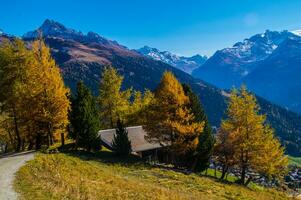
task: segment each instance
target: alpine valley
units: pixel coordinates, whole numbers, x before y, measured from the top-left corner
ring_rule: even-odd
[[[218,127],[223,116],[229,94],[228,90],[220,89],[206,82],[214,84],[222,88],[228,88],[234,85],[238,85],[242,82],[247,82],[251,89],[260,95],[272,100],[271,93],[276,92],[279,96],[284,96],[288,93],[298,95],[301,84],[297,77],[300,66],[300,46],[299,37],[289,32],[272,32],[268,31],[262,35],[257,35],[240,43],[235,44],[233,48],[228,48],[217,52],[209,59],[203,56],[184,57],[178,56],[147,47],[137,50],[131,50],[115,41],[106,39],[94,32],[83,33],[66,27],[59,23],[52,20],[46,20],[38,29],[24,34],[23,39],[29,43],[41,34],[51,49],[53,56],[60,67],[66,84],[74,91],[78,81],[82,80],[97,94],[102,71],[106,65],[113,65],[124,78],[123,88],[132,87],[137,90],[143,91],[147,88],[153,90],[159,82],[164,71],[172,71],[181,82],[190,84],[192,88],[199,96],[212,126]],[[297,114],[274,104],[258,96],[258,100],[262,112],[267,114],[268,121],[275,129],[278,136],[286,147],[288,154],[301,156],[301,117]],[[15,37],[0,32],[0,41]],[[266,84],[269,82],[268,89],[262,90],[257,89],[262,84]],[[298,109],[298,102],[287,102],[291,105],[295,105],[294,110]],[[256,80],[263,80],[264,73],[269,72],[264,81],[260,83]],[[297,101],[301,100],[300,96],[296,98],[291,98]],[[285,94],[283,90],[285,87],[289,87]],[[194,77],[188,74],[192,71]],[[271,89],[278,86],[277,90]],[[281,83],[284,87],[278,87]],[[277,99],[273,101],[279,103]],[[288,79],[289,75],[293,78]]]

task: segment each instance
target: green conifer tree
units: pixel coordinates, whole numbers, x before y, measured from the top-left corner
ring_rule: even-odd
[[[131,144],[131,142],[128,137],[128,132],[124,126],[122,121],[119,118],[117,122],[116,134],[114,135],[113,144],[112,143],[113,148],[116,153],[116,154],[120,155],[125,156],[129,155],[132,151]]]
[[[70,114],[71,130],[70,134],[72,138],[76,140],[76,147],[82,147],[90,151],[92,150],[96,151],[100,149],[101,145],[100,140],[98,136],[98,132],[100,129],[100,125],[98,111],[96,107],[96,103],[95,99],[92,95],[90,90],[82,83],[84,82],[79,82],[77,86],[77,92],[76,96],[72,100],[72,110]]]
[[[187,106],[191,109],[192,113],[193,113],[195,122],[204,122],[204,129],[202,133],[200,134],[198,139],[199,141],[196,149],[195,152],[191,152],[192,156],[194,157],[193,160],[194,160],[191,167],[195,170],[198,171],[202,171],[206,170],[209,166],[210,162],[210,157],[211,157],[215,141],[210,124],[203,108],[198,97],[192,90],[190,86],[186,84],[183,84],[183,90],[184,88],[185,95],[189,97],[189,102]]]

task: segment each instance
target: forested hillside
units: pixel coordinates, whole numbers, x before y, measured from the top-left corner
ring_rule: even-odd
[[[123,87],[126,88],[132,87],[143,92],[146,88],[153,90],[157,86],[164,71],[172,71],[179,80],[183,83],[188,83],[197,94],[198,94],[208,116],[209,120],[213,126],[218,127],[225,111],[228,93],[213,86],[201,80],[196,79],[189,75],[165,63],[148,58],[128,49],[114,41],[108,40],[95,33],[90,33],[86,35],[67,28],[61,24],[47,19],[38,30],[43,33],[46,42],[50,47],[54,58],[61,69],[66,84],[74,91],[78,81],[82,80],[87,86],[91,88],[94,94],[98,93],[101,74],[105,66],[110,65],[114,66],[120,74],[124,76],[124,82]],[[277,136],[279,136],[284,144],[288,145],[288,153],[295,155],[300,155],[301,151],[299,148],[301,141],[301,117],[294,113],[288,111],[263,99],[258,99],[262,112],[266,113],[268,121],[276,131]],[[37,35],[35,31],[25,34],[24,40],[31,42]]]

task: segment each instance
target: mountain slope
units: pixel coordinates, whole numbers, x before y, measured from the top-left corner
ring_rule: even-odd
[[[145,46],[141,48],[136,50],[137,52],[141,53],[141,54],[154,59],[155,60],[161,61],[179,69],[189,74],[191,74],[193,70],[203,65],[208,58],[205,56],[198,55],[198,54],[191,57],[178,56],[167,51],[159,51],[158,49]]]
[[[106,65],[113,65],[124,78],[123,88],[131,87],[142,91],[146,88],[153,90],[159,82],[164,71],[168,70],[173,72],[181,82],[190,84],[195,92],[199,95],[210,121],[213,126],[218,126],[226,108],[227,93],[203,81],[194,78],[188,74],[167,64],[144,56],[123,46],[99,36],[100,40],[88,41],[89,34],[85,35],[79,32],[71,31],[59,23],[51,21],[51,27],[44,30],[43,25],[39,28],[44,36],[46,42],[51,48],[54,57],[61,68],[66,84],[74,91],[77,82],[82,79],[93,91],[97,95],[99,82],[102,71]],[[267,119],[276,130],[277,134],[282,140],[282,142],[289,145],[289,152],[293,155],[301,155],[301,151],[299,147],[301,147],[301,118],[296,114],[285,110],[262,99],[258,99],[263,112],[267,114]],[[30,34],[25,34],[24,40],[30,41],[36,37],[33,30]],[[48,30],[59,30],[56,32],[49,32]],[[54,27],[61,27],[57,29]],[[47,21],[45,23],[49,25]]]
[[[246,39],[242,42],[238,42],[230,48],[226,48],[218,51],[211,57],[207,60],[205,64],[193,71],[192,75],[195,77],[200,78],[219,87],[224,88],[229,88],[240,85],[244,77],[255,69],[257,63],[265,59],[285,40],[290,37],[294,38],[299,36],[287,31],[280,32],[267,30],[264,34],[259,34],[255,35],[250,38]]]
[[[287,200],[291,199],[286,194],[275,189],[269,189],[256,186],[244,187],[237,185],[239,184],[223,183],[214,177],[208,177],[211,172],[212,176],[215,173],[209,169],[207,176],[192,173],[190,174],[179,172],[166,168],[147,165],[141,161],[134,157],[128,158],[117,157],[113,152],[103,150],[97,153],[72,152],[51,154],[37,154],[34,160],[27,163],[16,175],[14,186],[20,194],[20,198],[25,200],[44,199],[58,200],[67,199],[85,199],[94,200],[98,199],[115,200],[141,200],[163,199],[176,200],[214,200],[244,199],[253,200],[257,199],[264,200]],[[237,180],[229,174],[228,178],[232,181]],[[217,171],[218,175],[221,172]]]
[[[249,88],[257,94],[265,98],[272,100],[278,104],[284,106],[286,106],[290,109],[301,113],[301,97],[300,93],[301,89],[301,78],[300,80],[301,72],[301,37],[296,38],[289,38],[282,43],[268,58],[261,62],[257,64],[256,69],[245,77],[243,81],[249,86]]]

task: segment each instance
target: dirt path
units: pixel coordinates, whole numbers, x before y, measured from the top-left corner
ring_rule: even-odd
[[[13,200],[17,199],[17,194],[14,190],[13,187],[13,182],[15,174],[21,166],[25,164],[25,162],[31,159],[33,159],[34,155],[34,152],[22,152],[24,153],[19,153],[11,154],[0,157],[0,199],[3,200]]]

